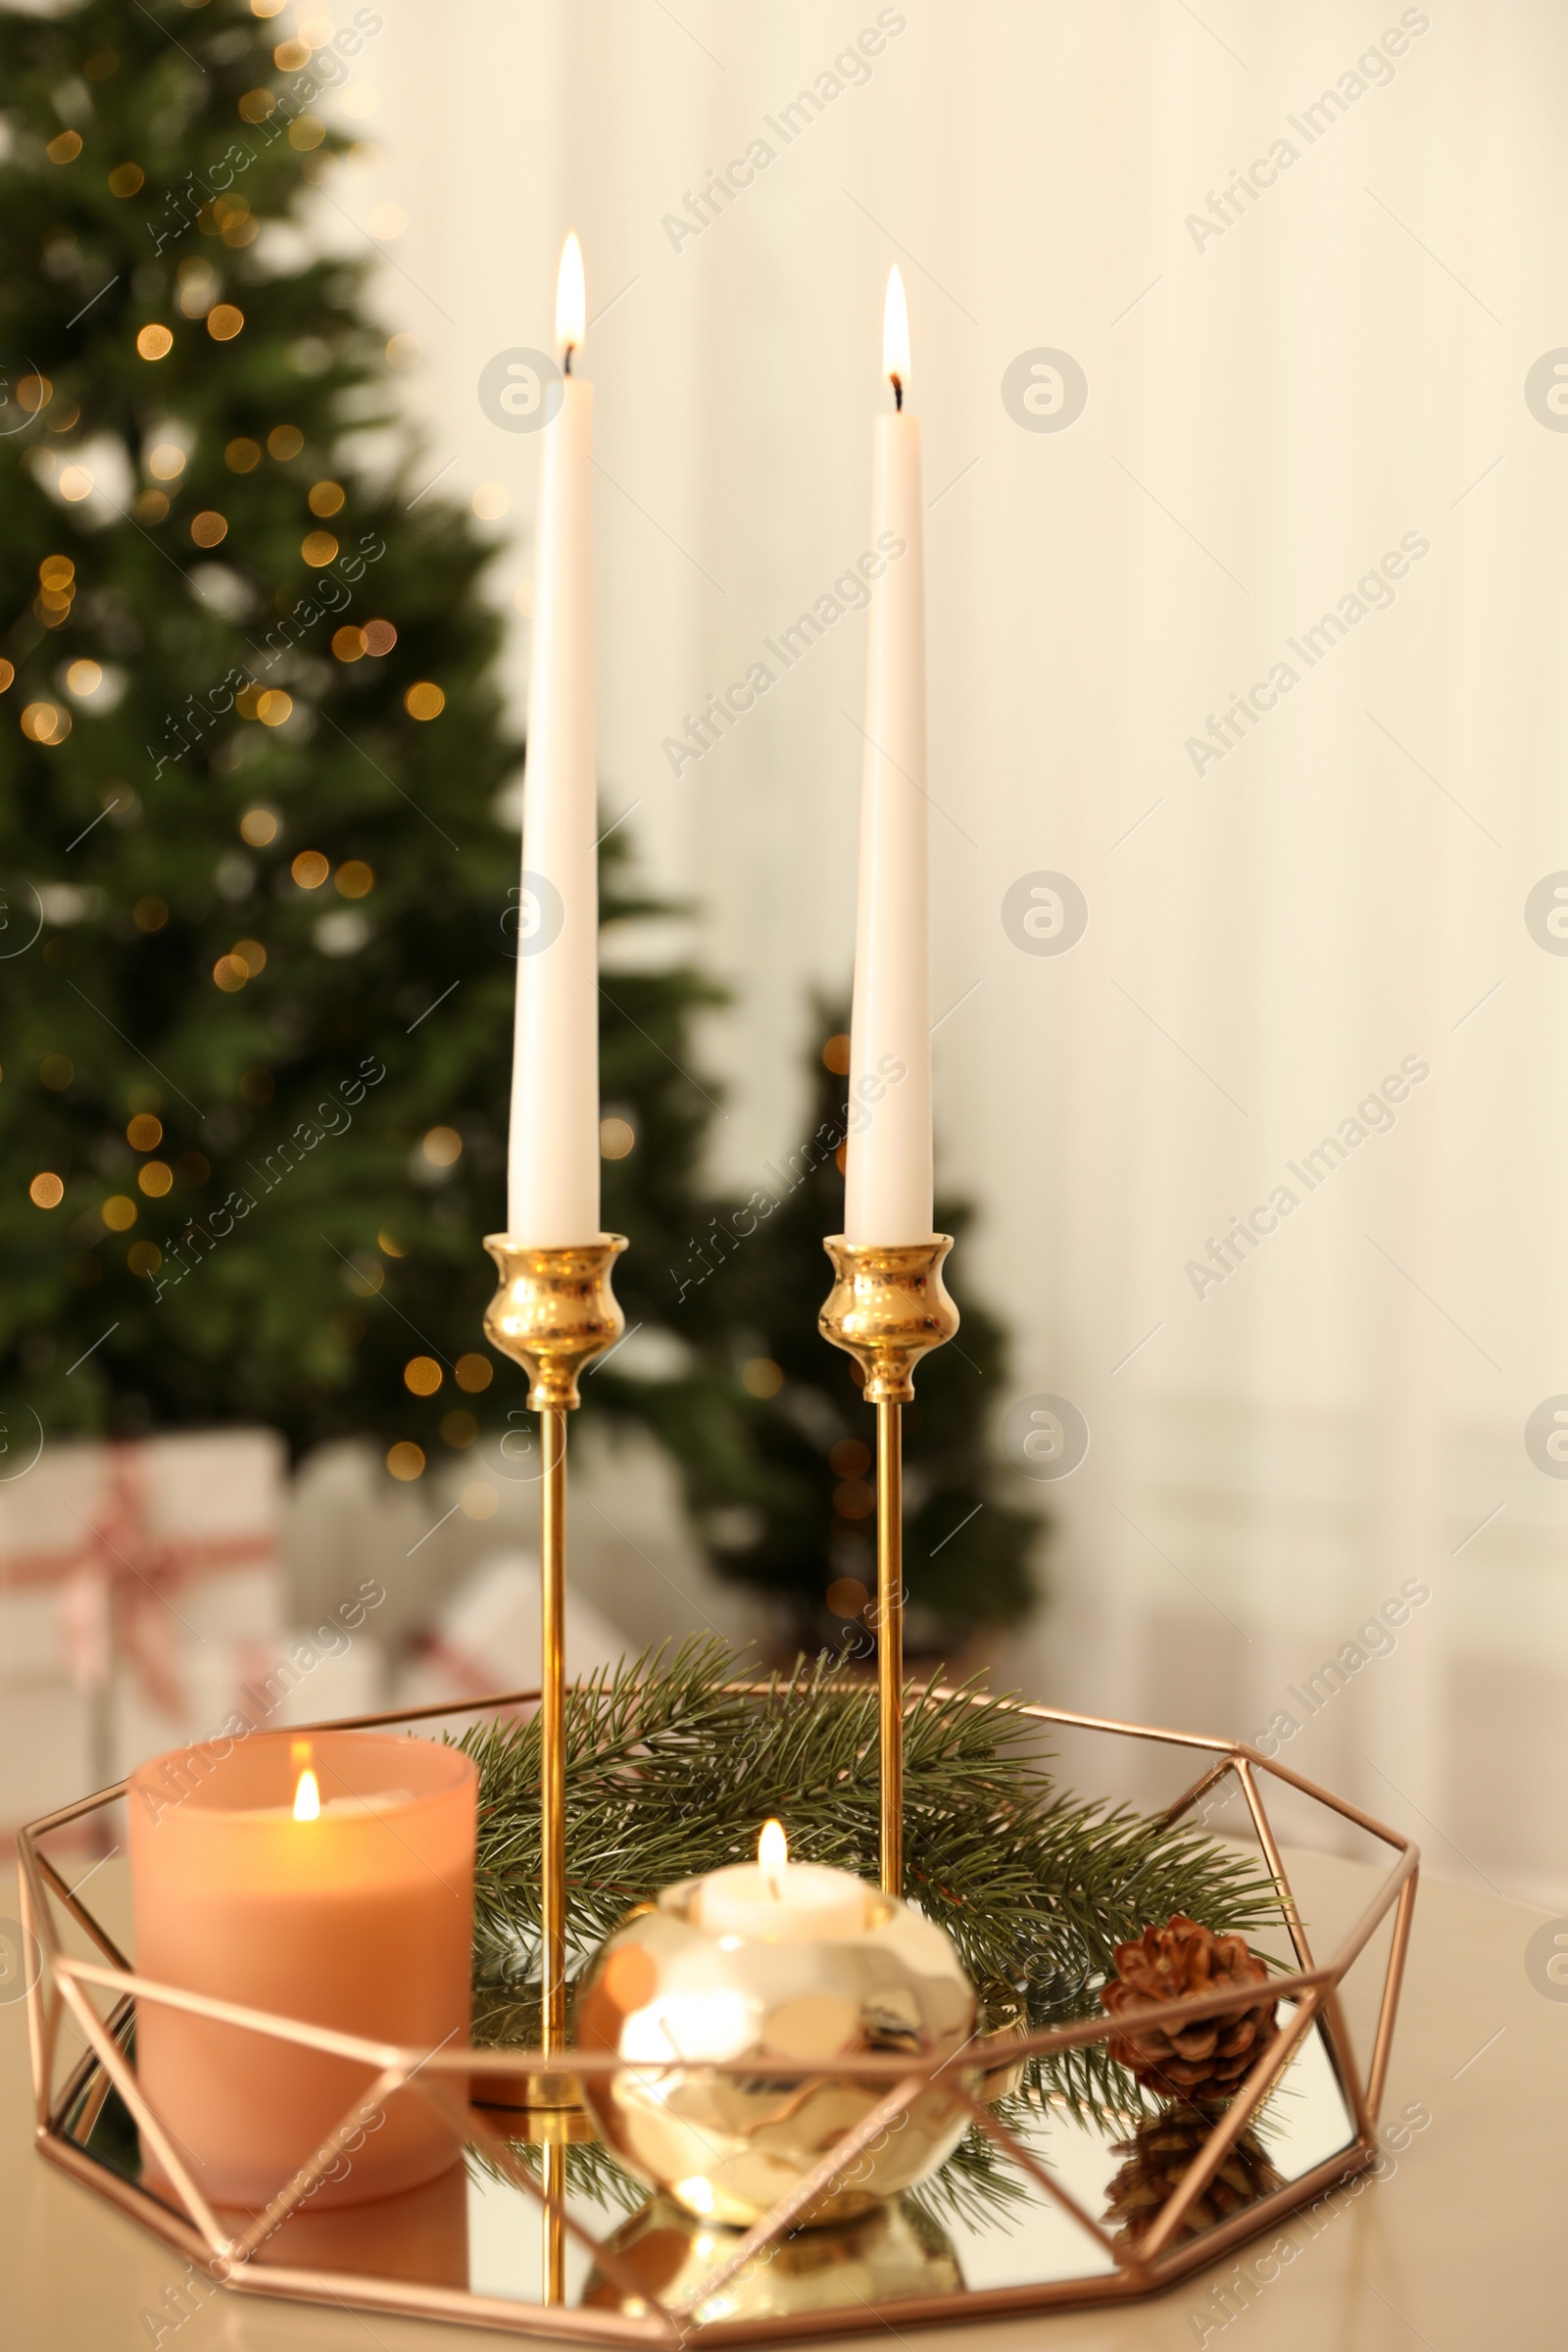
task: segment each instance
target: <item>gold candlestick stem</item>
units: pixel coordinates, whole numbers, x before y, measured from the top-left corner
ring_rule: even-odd
[[[564,1614],[566,1475],[566,1413],[580,1404],[579,1378],[621,1335],[625,1320],[610,1287],[613,1258],[627,1246],[624,1237],[607,1234],[592,1244],[529,1248],[503,1234],[485,1239],[502,1280],[484,1319],[491,1344],[523,1365],[531,1378],[527,1403],[539,1416],[543,1457],[541,1479],[541,2040],[547,2054],[566,2047],[565,1705]],[[545,2077],[530,2086],[530,2102],[543,2107],[579,2105],[573,2086],[564,2078]],[[563,2256],[559,2203],[547,2208],[547,2276],[555,2278]],[[547,2159],[546,2186],[556,2178]]]
[[[904,1606],[902,1497],[902,1405],[913,1400],[913,1368],[925,1354],[956,1334],[958,1314],[943,1284],[942,1264],[952,1247],[951,1236],[935,1235],[923,1243],[886,1246],[851,1243],[840,1235],[823,1241],[837,1279],[818,1318],[823,1337],[855,1357],[864,1372],[864,1399],[876,1407],[878,1557],[876,1618],[878,1647],[880,1778],[880,1880],[884,1892],[903,1895],[903,1684]]]
[[[564,2050],[566,2039],[564,1663],[565,1493],[566,1415],[564,1407],[551,1406],[540,1411],[544,1471],[541,1492],[541,2040],[547,2053]],[[548,2306],[564,2301],[564,2145],[546,2142],[542,2150],[543,2223],[543,2299]],[[576,2086],[548,2076],[531,2087],[542,2104],[553,2106],[573,2098]]]
[[[565,2047],[565,1903],[564,1821],[565,1811],[564,1735],[565,1409],[548,1406],[540,1414],[544,1468],[541,1495],[541,1578],[542,1599],[541,1681],[541,1949],[543,2048],[553,2053]]]
[[[902,1739],[904,1618],[902,1478],[902,1404],[884,1399],[877,1403],[877,1603],[880,1773],[880,1883],[884,1891],[902,1895],[904,1881],[903,1852],[903,1742]]]
[[[564,2144],[547,2142],[542,2150],[542,2183],[547,2201],[544,2210],[544,2263],[543,2299],[547,2305],[560,2305],[565,2300],[564,2202],[564,2195],[566,2148]]]

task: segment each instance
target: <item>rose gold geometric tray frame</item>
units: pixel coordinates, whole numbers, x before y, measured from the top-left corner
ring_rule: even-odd
[[[31,1824],[19,1838],[24,1926],[36,1940],[43,1965],[27,1996],[39,2149],[47,2158],[233,2290],[603,2342],[661,2344],[755,2342],[1005,2317],[1064,2306],[1122,2302],[1164,2289],[1366,2168],[1378,2155],[1375,2130],[1385,2086],[1417,1884],[1418,1850],[1397,1833],[1243,1742],[1017,1703],[1017,1711],[1043,1723],[1200,1751],[1205,1767],[1162,1817],[1171,1825],[1233,1773],[1276,1886],[1297,1965],[1273,1981],[1288,2014],[1136,2248],[1111,2234],[960,2080],[945,2083],[1002,2152],[1079,2224],[1116,2265],[1113,2274],[927,2295],[769,2318],[700,2321],[698,2310],[773,2243],[951,2062],[873,2053],[835,2061],[836,2074],[886,2087],[871,2110],[683,2302],[666,2306],[539,2182],[511,2148],[499,2113],[470,2104],[470,2077],[535,2077],[551,2063],[543,2052],[449,2045],[437,2051],[382,2044],[144,1981],[38,1847],[38,1840],[123,1796],[123,1782]],[[638,2302],[643,2315],[518,2301],[365,2273],[314,2270],[253,2260],[257,2250],[336,2163],[367,2109],[360,2099],[322,2147],[240,2235],[211,2210],[140,2090],[119,2034],[138,1996],[362,2063],[377,2078],[366,2097],[377,2104],[401,2089],[428,2100],[541,2206],[547,2233],[587,2244],[603,2276]],[[1356,2129],[1348,2146],[1220,2225],[1178,2244],[1181,2225],[1314,2024],[1320,2023]],[[1262,1797],[1267,1779],[1285,1784],[1393,1848],[1396,1859],[1364,1912],[1327,1962],[1313,1957]],[[105,2096],[113,2082],[187,2208],[187,2220],[87,2155],[65,2131],[73,2109]],[[1363,2079],[1341,2012],[1340,1985],[1393,1907],[1395,1918],[1370,2063]],[[979,2072],[1103,2041],[1116,2028],[1109,2016],[1034,2034],[978,2040],[965,2055]],[[524,1690],[472,1702],[346,1719],[343,1728],[376,1727],[530,1704],[538,1693]],[[1256,1997],[1248,1985],[1169,2005],[1162,2026],[1221,2016]],[[68,2011],[89,2047],[58,2092],[52,2089],[61,2022]],[[97,1962],[63,1952],[53,1905],[68,1913],[103,1954]],[[625,2065],[613,2053],[572,2052],[577,2077],[612,2075]],[[768,2056],[770,2079],[819,2077],[820,2063]],[[710,2061],[711,2074],[755,2074],[756,2060]],[[106,2020],[89,2001],[89,1987],[114,1997]],[[639,2076],[662,2070],[639,2060]]]

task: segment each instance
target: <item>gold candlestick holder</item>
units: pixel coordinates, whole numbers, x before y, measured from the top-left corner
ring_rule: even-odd
[[[942,1265],[954,1244],[948,1235],[932,1235],[928,1241],[898,1245],[852,1244],[840,1235],[823,1240],[836,1279],[818,1319],[822,1336],[857,1359],[864,1373],[864,1396],[877,1415],[877,1595],[875,1607],[878,1655],[880,1780],[880,1883],[884,1893],[903,1895],[903,1650],[904,1617],[902,1463],[902,1405],[913,1400],[913,1369],[927,1353],[956,1336],[959,1315],[943,1283]]]
[[[613,1259],[627,1246],[625,1237],[607,1233],[589,1245],[528,1246],[506,1234],[486,1237],[485,1246],[497,1265],[501,1283],[483,1320],[490,1344],[521,1364],[529,1374],[528,1407],[539,1414],[543,1463],[541,1475],[541,2047],[550,2056],[566,2047],[565,1705],[564,1612],[566,1476],[566,1413],[580,1405],[579,1378],[624,1332],[624,1316],[611,1290]],[[525,2093],[535,2121],[530,2134],[543,2142],[546,2299],[559,2303],[564,2292],[564,2122],[583,2105],[580,2088],[569,2075],[529,2076]]]

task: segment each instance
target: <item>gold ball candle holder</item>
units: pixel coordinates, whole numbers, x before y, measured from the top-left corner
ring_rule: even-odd
[[[615,2264],[595,2267],[582,2291],[583,2308],[620,2312],[657,2305],[690,2307],[700,2326],[738,2322],[752,2328],[814,2317],[818,2328],[857,2306],[865,2311],[916,2299],[933,2302],[961,2293],[964,2284],[956,2250],[937,2223],[909,2202],[892,2198],[847,2223],[799,2230],[733,2267],[740,2234],[695,2218],[662,2195],[621,2226],[605,2244]]]
[[[887,2098],[889,2082],[848,2072],[857,2056],[896,2054],[921,2064],[958,2056],[973,2037],[978,2010],[975,1991],[946,1932],[911,1906],[865,1885],[858,1918],[790,1937],[719,1932],[705,1915],[705,1892],[718,1882],[687,1879],[637,1910],[601,1947],[578,1999],[576,2027],[582,2048],[613,2051],[627,2066],[590,2079],[586,2093],[602,2136],[626,2167],[699,2220],[747,2230],[804,2188],[841,2144],[865,2129]],[[977,2070],[957,2063],[931,2076],[905,2105],[900,2128],[869,2132],[855,2161],[794,2215],[796,2227],[853,2220],[924,2178],[948,2156],[968,2124]]]
[[[880,1784],[880,1882],[885,1893],[903,1894],[903,1648],[904,1615],[901,1407],[913,1399],[913,1373],[921,1358],[956,1335],[959,1315],[944,1285],[942,1265],[953,1246],[951,1236],[933,1234],[927,1241],[897,1245],[855,1244],[840,1236],[827,1237],[823,1244],[836,1278],[818,1318],[821,1336],[856,1358],[864,1373],[864,1397],[877,1414],[877,1589],[875,1620],[878,1647]]]

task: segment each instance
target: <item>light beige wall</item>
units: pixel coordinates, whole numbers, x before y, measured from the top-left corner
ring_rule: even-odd
[[[1119,9],[903,0],[906,28],[717,222],[675,252],[661,220],[877,17],[874,6],[675,0],[390,0],[356,75],[384,163],[334,183],[334,235],[392,201],[409,215],[382,277],[387,318],[425,346],[410,387],[449,489],[500,479],[513,493],[498,593],[526,578],[537,448],[487,423],[473,385],[496,349],[548,340],[555,257],[568,224],[583,236],[592,309],[622,295],[588,340],[599,414],[600,730],[607,807],[629,820],[657,879],[700,897],[699,947],[739,998],[707,1046],[733,1088],[716,1156],[741,1180],[792,1140],[804,992],[848,978],[863,623],[848,618],[723,746],[673,779],[660,742],[863,546],[881,283],[892,259],[906,271],[932,499],[928,527],[936,1009],[972,993],[937,1036],[940,1165],[986,1212],[967,1257],[1018,1329],[1015,1394],[1063,1393],[1092,1425],[1088,1462],[1056,1490],[1058,1604],[1021,1657],[1031,1687],[1092,1704],[1250,1732],[1406,1577],[1433,1598],[1285,1754],[1426,1838],[1439,1869],[1561,1898],[1568,1877],[1560,1716],[1568,1675],[1563,1490],[1525,1456],[1526,1415],[1568,1382],[1560,1177],[1568,1142],[1568,967],[1526,935],[1527,891],[1568,858],[1560,649],[1568,622],[1568,443],[1526,410],[1525,371],[1568,334],[1561,93],[1568,24],[1547,0],[1431,8],[1396,71],[1311,146],[1288,124],[1402,16],[1398,6],[1134,0]],[[1431,1063],[1409,1102],[1231,1279],[1199,1300],[1183,1266],[1407,1054]],[[1408,531],[1431,552],[1241,747],[1198,775],[1183,744]],[[1060,960],[1020,955],[998,911],[1016,875],[1064,869],[1089,897],[1088,936]],[[1088,411],[1059,435],[1020,430],[999,393],[1006,364],[1033,346],[1064,347],[1088,371]],[[1247,216],[1199,250],[1185,218],[1282,134],[1303,152]]]

